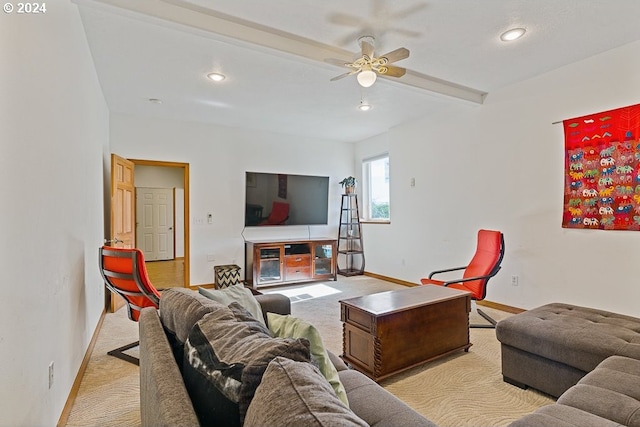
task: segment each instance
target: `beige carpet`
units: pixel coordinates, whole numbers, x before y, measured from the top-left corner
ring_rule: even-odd
[[[66,425],[72,427],[105,426],[103,427],[140,426],[139,397],[139,367],[106,354],[106,352],[132,342],[138,340],[138,324],[128,319],[126,309],[122,308],[116,313],[106,315],[96,343]],[[127,353],[138,357],[138,346]]]
[[[381,385],[419,412],[440,426],[504,426],[539,407],[554,402],[551,398],[531,390],[521,390],[503,382],[500,372],[500,348],[493,329],[471,329],[471,341],[473,345],[468,353],[461,352],[402,373],[383,381]],[[138,367],[106,355],[107,351],[137,339],[137,324],[128,320],[124,309],[116,313],[107,315],[67,424],[69,427],[92,426],[139,426],[139,386]],[[339,355],[342,350],[342,329],[339,300],[370,293],[405,288],[399,285],[363,276],[345,278],[340,276],[337,282],[326,282],[268,289],[263,292],[286,293],[292,299],[292,315],[308,320],[318,328],[328,349]],[[487,308],[482,308],[498,321],[511,314]],[[471,314],[471,323],[485,322],[475,313]]]

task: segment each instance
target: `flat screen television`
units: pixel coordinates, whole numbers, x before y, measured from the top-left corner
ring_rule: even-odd
[[[286,225],[328,225],[329,177],[321,176],[252,172],[246,172],[245,181],[245,226]]]

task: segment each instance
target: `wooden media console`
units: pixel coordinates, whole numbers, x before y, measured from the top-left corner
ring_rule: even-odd
[[[318,238],[317,239],[295,240],[253,240],[245,242],[245,278],[248,286],[257,287],[311,281],[336,280],[336,265],[337,243],[336,239]]]

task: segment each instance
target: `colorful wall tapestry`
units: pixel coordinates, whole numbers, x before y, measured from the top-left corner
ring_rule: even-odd
[[[565,181],[563,216],[562,227],[567,228],[615,230],[640,230],[640,104],[626,107],[563,121],[565,138]]]

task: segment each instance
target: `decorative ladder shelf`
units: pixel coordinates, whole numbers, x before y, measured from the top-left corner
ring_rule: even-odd
[[[344,276],[362,275],[364,272],[365,261],[362,240],[361,228],[357,197],[355,193],[342,194],[338,239],[338,262],[337,273]],[[341,262],[344,262],[345,267],[341,268]]]

